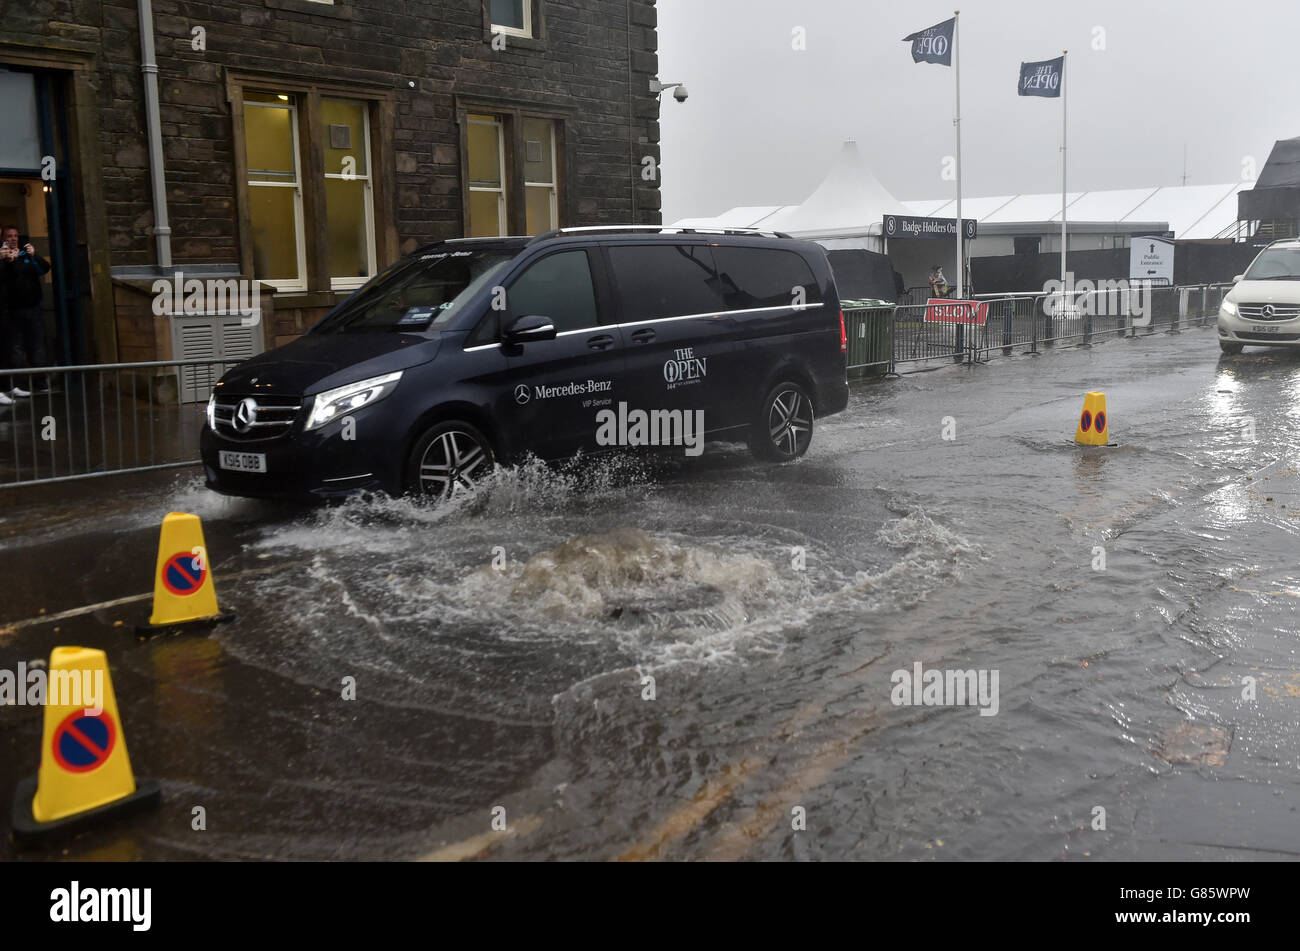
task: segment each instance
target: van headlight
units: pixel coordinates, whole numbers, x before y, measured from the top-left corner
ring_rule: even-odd
[[[216,403],[216,394],[214,391],[211,395],[206,408],[206,419],[209,430],[216,431],[215,411]]]
[[[1236,304],[1230,301],[1224,300],[1221,305],[1221,315],[1236,318],[1238,315],[1238,308]]]
[[[402,376],[402,370],[384,376],[372,378],[326,391],[316,395],[305,429],[309,431],[323,426],[335,419],[368,405],[372,404],[392,393]]]

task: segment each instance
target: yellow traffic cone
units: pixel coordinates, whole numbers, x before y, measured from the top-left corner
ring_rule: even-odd
[[[1079,421],[1075,438],[1077,444],[1088,446],[1108,446],[1110,441],[1109,419],[1106,409],[1106,397],[1104,393],[1096,392],[1088,392],[1085,397],[1084,406]]]
[[[72,833],[109,818],[157,805],[162,799],[158,782],[134,778],[104,651],[78,647],[58,647],[53,650],[48,667],[41,758],[37,776],[20,780],[13,800],[12,825],[14,839],[20,844]]]
[[[156,565],[153,609],[147,625],[137,625],[137,633],[144,636],[190,624],[228,621],[234,618],[234,613],[223,613],[218,606],[209,558],[199,517],[191,514],[171,513],[163,519]]]

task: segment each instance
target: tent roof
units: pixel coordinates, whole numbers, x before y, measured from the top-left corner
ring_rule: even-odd
[[[1231,228],[1237,221],[1238,206],[1235,195],[1247,185],[1243,182],[1229,184],[1171,187],[1158,189],[1151,197],[1134,211],[1133,217],[1149,220],[1166,220],[1177,238],[1196,239],[1214,238]]]
[[[1212,239],[1235,225],[1237,212],[1234,197],[1244,183],[1231,184],[1167,187],[1067,193],[1067,213],[1072,223],[1114,224],[1122,226],[1166,223],[1179,239]],[[1043,194],[963,199],[963,216],[976,219],[984,226],[1018,223],[1060,223],[1060,193]],[[934,217],[955,217],[955,199],[942,202],[907,202],[916,214]]]
[[[899,201],[876,179],[853,141],[845,142],[833,167],[812,195],[800,206],[740,206],[714,218],[682,219],[674,224],[683,227],[759,227],[805,237],[879,235],[885,214],[956,218],[956,198]],[[1163,223],[1181,239],[1211,239],[1229,231],[1237,221],[1236,195],[1246,183],[1160,187],[1068,193],[1066,200],[1071,223],[1138,227],[1148,231]],[[1059,193],[963,198],[963,217],[977,219],[982,226],[1042,225],[1061,222],[1061,197]],[[1300,138],[1278,142],[1258,184],[1263,186],[1267,175],[1281,176],[1288,167],[1300,183]]]
[[[763,227],[796,235],[812,236],[846,232],[861,233],[863,228],[874,224],[877,232],[886,213],[905,214],[907,209],[876,178],[853,140],[845,141],[835,163],[818,188],[800,205],[784,209],[764,221]]]
[[[692,228],[746,228],[771,227],[763,223],[775,213],[795,206],[742,206],[730,210],[713,218],[686,218],[673,223],[673,227]]]

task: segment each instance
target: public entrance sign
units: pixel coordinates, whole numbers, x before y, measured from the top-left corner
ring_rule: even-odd
[[[1149,282],[1157,285],[1172,286],[1174,282],[1174,265],[1175,247],[1174,243],[1160,238],[1135,237],[1131,238],[1130,282]]]

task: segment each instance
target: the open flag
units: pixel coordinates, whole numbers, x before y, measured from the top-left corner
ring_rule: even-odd
[[[924,62],[948,66],[952,65],[954,31],[956,22],[955,17],[944,22],[903,38],[903,41],[912,42],[912,56],[915,63]]]
[[[1038,62],[1022,63],[1018,88],[1018,95],[1023,96],[1032,96],[1056,98],[1061,96],[1064,65],[1064,56],[1051,60]]]

